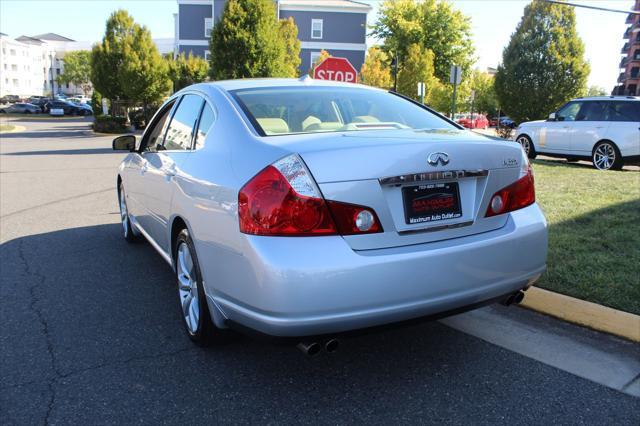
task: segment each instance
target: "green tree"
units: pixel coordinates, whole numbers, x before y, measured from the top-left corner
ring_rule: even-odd
[[[169,77],[173,84],[174,92],[193,84],[205,81],[208,75],[209,67],[209,63],[204,59],[194,55],[190,52],[187,56],[183,52],[174,59],[170,55],[167,60]]]
[[[436,79],[429,92],[429,95],[426,101],[427,105],[446,115],[450,115],[451,113],[453,90],[453,86],[448,83],[443,83]],[[456,112],[470,111],[470,87],[471,85],[468,79],[462,82],[456,89]]]
[[[129,100],[141,102],[144,106],[157,103],[168,94],[171,88],[171,82],[168,76],[168,67],[166,61],[164,61],[152,39],[150,31],[145,27],[134,23],[134,31],[128,42],[124,44],[123,55],[123,64],[117,71],[125,97]]]
[[[63,59],[64,65],[64,71],[57,79],[59,84],[65,84],[70,83],[82,89],[86,96],[91,90],[91,51],[72,51],[65,54]]]
[[[106,29],[102,42],[94,45],[91,54],[91,80],[95,89],[100,92],[103,96],[113,100],[120,99],[125,97],[124,91],[119,74],[119,71],[123,65],[124,61],[124,50],[126,45],[131,43],[135,29],[133,18],[124,10],[117,10],[111,14],[106,23]]]
[[[389,89],[392,85],[392,77],[390,67],[390,60],[385,52],[380,48],[376,46],[372,46],[368,50],[364,63],[361,70],[361,79],[364,84],[385,89]]]
[[[589,87],[587,92],[587,96],[605,96],[608,94],[607,92],[603,87],[595,85],[593,85]]]
[[[209,44],[212,54],[210,58],[210,75],[213,80],[261,77],[284,77],[290,71],[285,63],[286,59],[286,50],[284,42],[280,35],[274,3],[270,0],[229,0],[226,5],[220,21],[214,26]]]
[[[450,69],[453,64],[462,66],[464,74],[469,70],[474,61],[470,19],[454,8],[449,2],[441,0],[385,0],[381,5],[376,22],[372,28],[372,34],[383,41],[383,48],[392,57],[399,54],[400,64],[406,58],[408,46],[416,43],[434,53],[434,61],[435,75],[443,82],[448,82]]]
[[[475,90],[475,99],[473,105],[473,111],[483,113],[492,116],[496,115],[498,110],[498,103],[494,85],[494,77],[487,73],[477,70],[473,70],[469,78],[470,84],[470,90]]]
[[[498,68],[495,83],[495,89],[502,109],[517,122],[521,122],[540,118],[555,110],[568,100],[586,92],[586,82],[591,68],[584,58],[584,45],[576,32],[575,13],[572,7],[535,0],[526,7],[522,18],[503,53],[502,63]]]
[[[422,82],[425,83],[426,89],[425,98],[429,99],[429,94],[435,83],[436,79],[434,75],[434,55],[432,51],[427,49],[416,43],[408,45],[407,53],[398,73],[398,92],[403,94],[416,100],[420,100],[417,90],[418,83]]]
[[[299,68],[301,61],[300,56],[301,44],[298,38],[298,29],[292,17],[280,20],[278,29],[280,37],[285,46],[284,68],[285,66],[284,75],[287,77],[297,77],[299,74]]]
[[[326,59],[333,56],[329,53],[329,52],[323,49],[322,48],[319,55],[316,59],[311,65],[311,67],[308,73],[309,75],[313,77],[314,73],[316,67]]]

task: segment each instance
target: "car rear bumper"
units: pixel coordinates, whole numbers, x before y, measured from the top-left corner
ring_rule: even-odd
[[[296,238],[248,236],[241,264],[233,265],[238,272],[236,286],[207,288],[211,300],[229,321],[271,336],[305,336],[337,333],[388,324],[441,313],[484,302],[525,288],[537,279],[545,269],[547,249],[547,224],[538,206],[534,205],[511,213],[505,226],[497,230],[451,240],[377,250],[353,251],[341,237]]]

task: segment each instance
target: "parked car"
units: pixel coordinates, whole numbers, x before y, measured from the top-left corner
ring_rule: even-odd
[[[468,132],[429,108],[398,95],[366,86],[317,80],[255,79],[205,83],[187,87],[169,98],[150,121],[140,140],[131,134],[114,139],[113,149],[130,151],[118,168],[116,184],[124,239],[131,242],[143,235],[174,269],[177,283],[175,294],[186,332],[197,343],[216,336],[223,328],[252,329],[267,335],[301,338],[305,352],[316,352],[320,346],[316,336],[331,336],[348,331],[473,308],[492,301],[517,301],[546,268],[547,224],[536,202],[531,166],[519,145]]]
[[[88,111],[84,108],[78,105],[68,102],[61,100],[54,100],[49,102],[45,105],[45,109],[48,113],[52,109],[61,109],[64,111],[64,115],[89,115]]]
[[[0,99],[0,103],[6,104],[4,103],[15,103],[20,102],[20,97],[16,95],[6,95],[1,98]]]
[[[29,103],[16,103],[0,110],[0,112],[5,113],[16,113],[31,114],[40,113],[41,111],[40,107]]]
[[[89,104],[77,102],[70,102],[72,103],[80,109],[79,114],[80,115],[93,115],[93,110],[91,106]]]
[[[83,104],[87,103],[91,101],[91,98],[83,94],[77,94],[72,97],[77,100],[78,100],[79,103],[83,103]]]
[[[502,116],[500,117],[491,117],[489,120],[489,126],[492,127],[497,127],[499,122],[501,127],[515,128],[515,122],[507,116]]]
[[[467,114],[457,120],[458,123],[466,128],[473,129],[488,129],[489,123],[485,115],[481,114]]]
[[[516,139],[523,147],[529,158],[535,158],[537,154],[565,158],[571,161],[583,159],[592,161],[593,165],[599,170],[620,169],[626,163],[637,163],[640,159],[640,97],[609,96],[605,97],[592,97],[575,99],[567,103],[556,112],[550,114],[547,120],[541,120],[522,123],[516,130]]]
[[[40,112],[49,112],[47,111],[46,110],[46,104],[51,101],[50,99],[43,97],[31,97],[29,101],[29,103],[30,103],[39,107],[40,108]]]

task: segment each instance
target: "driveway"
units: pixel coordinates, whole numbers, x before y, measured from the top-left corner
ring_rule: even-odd
[[[563,323],[516,307],[491,307],[437,322],[345,340],[338,353],[307,359],[292,346],[280,346],[239,336],[223,346],[203,349],[192,345],[182,329],[172,271],[147,243],[129,245],[122,239],[115,190],[116,167],[124,155],[110,151],[112,137],[94,135],[89,129],[90,119],[42,119],[14,122],[27,128],[24,132],[0,135],[0,351],[0,424],[81,424],[324,423],[573,424],[640,424],[640,413],[640,357],[639,345]]]

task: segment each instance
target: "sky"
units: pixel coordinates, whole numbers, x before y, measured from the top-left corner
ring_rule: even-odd
[[[0,0],[0,31],[14,37],[52,32],[80,41],[96,42],[101,39],[106,19],[114,9],[123,8],[129,11],[136,21],[148,27],[154,38],[170,38],[174,37],[173,13],[177,12],[177,2],[173,0]],[[501,59],[503,49],[508,43],[511,35],[522,16],[524,8],[530,1],[524,0],[449,0],[453,5],[471,18],[473,37],[477,58],[476,67],[484,70],[488,67],[496,67]],[[625,23],[626,15],[622,14],[576,8],[577,31],[585,43],[587,60],[592,64],[589,85],[603,86],[608,92],[615,84],[619,74],[620,50],[623,44],[622,35],[626,27]],[[634,0],[572,0],[577,3],[630,11]],[[382,0],[358,0],[370,4],[374,8],[369,15],[369,24],[375,22],[378,7]],[[369,37],[368,44],[375,44],[376,40]]]

